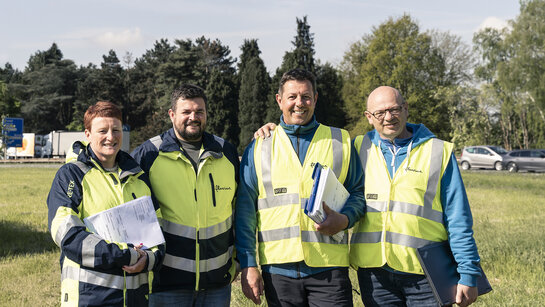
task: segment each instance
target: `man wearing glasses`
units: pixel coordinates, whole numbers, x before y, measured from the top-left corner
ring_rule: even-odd
[[[480,261],[472,230],[472,217],[463,182],[453,152],[453,144],[438,139],[422,124],[407,123],[408,106],[397,89],[381,85],[369,95],[365,114],[369,122],[375,129],[364,136],[358,136],[354,141],[364,171],[367,212],[355,228],[351,238],[350,259],[351,265],[358,268],[358,277],[363,303],[367,306],[438,306],[416,255],[416,248],[440,241],[449,241],[460,275],[457,288],[456,303],[460,306],[468,306],[477,299],[476,279],[481,274],[478,265]]]

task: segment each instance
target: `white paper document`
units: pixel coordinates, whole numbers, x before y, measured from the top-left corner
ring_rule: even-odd
[[[83,220],[88,229],[107,241],[121,243],[131,243],[136,246],[143,242],[143,248],[149,248],[164,243],[165,240],[158,221],[152,201],[150,196],[144,196],[88,217]]]
[[[327,217],[322,204],[324,201],[333,211],[340,212],[350,195],[342,183],[340,183],[331,169],[332,168],[325,168],[317,163],[313,176],[314,182],[312,193],[305,208],[305,212],[311,219],[317,223],[323,222]],[[338,243],[344,238],[344,231],[342,231],[332,236]]]

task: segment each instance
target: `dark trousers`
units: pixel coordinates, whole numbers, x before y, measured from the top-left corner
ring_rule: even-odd
[[[358,279],[360,287],[362,302],[367,307],[377,306],[416,307],[435,307],[440,306],[435,298],[430,285],[424,275],[395,273],[381,268],[358,268]]]
[[[269,307],[282,306],[318,306],[322,307],[327,306],[333,306],[337,307],[348,306],[353,306],[352,295],[352,288],[348,272],[348,268],[338,268],[301,278],[292,278],[280,275],[263,272],[264,288],[267,302]]]

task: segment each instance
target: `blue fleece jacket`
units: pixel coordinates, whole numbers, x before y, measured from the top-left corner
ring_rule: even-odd
[[[257,178],[254,161],[254,141],[248,145],[242,157],[240,173],[240,183],[238,187],[235,214],[235,244],[239,261],[242,268],[257,266],[256,255],[256,233],[257,225],[256,214],[257,210],[258,188]],[[364,181],[362,168],[356,150],[351,146],[350,164],[344,185],[351,194],[341,212],[347,216],[349,220],[348,229],[365,214],[365,205],[363,185]],[[319,124],[314,118],[306,125],[287,125],[281,116],[280,124],[290,139],[302,165],[309,145]],[[288,263],[262,266],[263,271],[295,278],[308,276],[328,270],[333,268],[315,267],[309,267],[303,261],[295,263]]]
[[[480,273],[478,266],[480,260],[474,239],[472,227],[473,223],[472,216],[464,185],[461,176],[454,154],[453,153],[441,180],[441,193],[440,197],[443,209],[443,218],[452,252],[458,265],[458,271],[461,277],[459,283],[469,286],[476,286],[476,280]],[[376,130],[368,131],[368,135],[374,144],[380,147],[391,177],[404,161],[407,156],[407,150],[409,147],[414,148],[435,136],[431,131],[422,124],[413,124],[407,123],[407,130],[412,133],[411,137],[404,139],[395,139],[393,143],[389,140],[381,138]]]

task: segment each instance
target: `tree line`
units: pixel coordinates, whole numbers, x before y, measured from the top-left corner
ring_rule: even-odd
[[[113,50],[104,56],[101,65],[76,66],[72,60],[66,58],[54,42],[49,49],[31,55],[23,71],[15,70],[8,62],[0,70],[0,114],[25,118],[25,132],[46,133],[53,130],[83,130],[83,114],[88,106],[99,100],[113,101],[122,107],[123,122],[131,128],[131,143],[133,147],[172,126],[167,116],[171,91],[182,83],[194,83],[204,88],[208,99],[208,131],[224,138],[236,145],[240,154],[251,139],[253,132],[266,122],[278,122],[280,113],[274,97],[282,73],[292,68],[305,68],[317,76],[318,103],[315,112],[318,122],[348,129],[353,137],[371,130],[363,114],[367,97],[372,90],[381,85],[390,85],[400,90],[409,105],[409,121],[426,125],[439,137],[454,142],[457,150],[466,145],[486,144],[503,145],[506,149],[523,148],[545,148],[545,19],[545,0],[521,1],[521,13],[502,30],[487,28],[474,35],[472,47],[464,43],[459,36],[435,30],[423,31],[410,15],[387,19],[349,47],[338,66],[315,59],[314,38],[307,17],[296,18],[296,30],[291,49],[285,52],[281,65],[271,75],[266,68],[256,39],[246,39],[242,45],[239,59],[232,57],[230,49],[219,40],[202,37],[195,39],[159,40],[140,57],[135,58],[128,52],[120,58]]]

